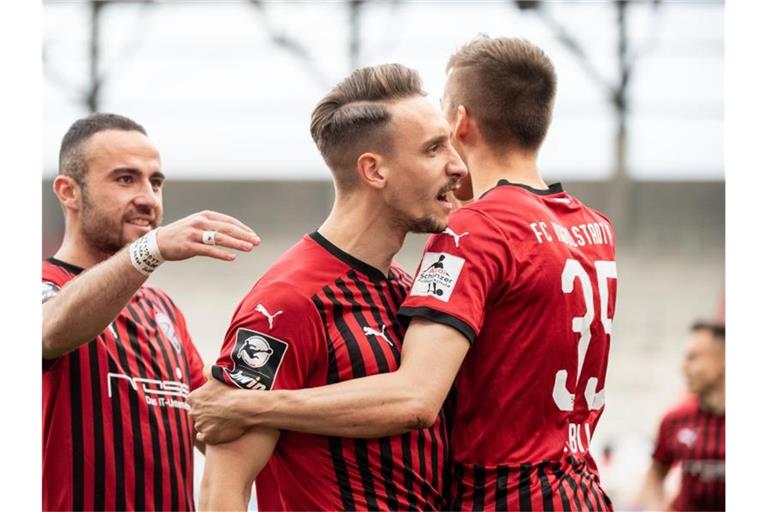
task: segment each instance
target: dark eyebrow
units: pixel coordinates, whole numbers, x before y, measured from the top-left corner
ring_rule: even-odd
[[[129,167],[118,167],[111,170],[109,174],[110,176],[114,176],[118,174],[129,174],[135,176],[141,176],[142,173],[138,169]],[[165,182],[166,176],[161,172],[156,170],[150,177],[150,179],[158,178]]]
[[[423,145],[423,150],[427,150],[432,146],[436,144],[445,143],[449,142],[448,141],[448,136],[446,135],[440,135],[434,137],[430,139]]]

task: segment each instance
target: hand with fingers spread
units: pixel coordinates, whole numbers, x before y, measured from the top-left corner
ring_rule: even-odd
[[[227,261],[233,261],[237,256],[220,248],[227,248],[247,252],[260,243],[260,239],[253,230],[235,218],[224,214],[212,211],[203,211],[191,215],[165,226],[157,229],[157,244],[164,260],[171,261],[183,260],[196,256],[206,256]]]

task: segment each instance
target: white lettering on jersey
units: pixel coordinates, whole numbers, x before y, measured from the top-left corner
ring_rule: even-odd
[[[411,292],[412,296],[431,296],[445,302],[449,300],[462,269],[465,259],[445,253],[428,252],[424,255],[419,273],[414,281]]]

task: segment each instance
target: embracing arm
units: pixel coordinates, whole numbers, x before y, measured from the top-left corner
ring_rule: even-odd
[[[198,437],[210,443],[230,439],[252,425],[325,435],[367,438],[387,436],[433,425],[469,347],[467,339],[455,328],[414,317],[405,337],[400,368],[395,372],[380,374],[315,388],[261,392],[230,390],[225,386],[210,382],[189,397]]]
[[[124,248],[113,256],[89,269],[62,287],[60,292],[44,303],[42,311],[42,347],[44,359],[55,359],[94,339],[114,320],[147,278],[134,267],[130,259],[128,248]],[[157,242],[162,256],[167,260],[181,260],[200,255],[231,261],[235,256],[218,248],[202,243],[202,231],[207,230],[217,230],[217,245],[248,252],[260,241],[254,232],[235,218],[219,213],[205,211],[182,219],[157,230]]]
[[[269,460],[280,434],[278,430],[259,428],[248,430],[244,435],[232,442],[207,447],[204,471],[200,494],[200,510],[246,510],[250,496],[251,487],[255,478]]]

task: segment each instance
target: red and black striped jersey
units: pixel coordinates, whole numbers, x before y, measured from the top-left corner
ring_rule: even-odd
[[[306,236],[283,255],[254,286],[237,308],[213,373],[214,377],[230,385],[257,390],[313,387],[391,371],[398,368],[404,329],[396,317],[398,307],[406,295],[412,279],[394,263],[388,275],[346,253],[316,232]],[[381,439],[349,439],[283,431],[269,462],[257,477],[256,486],[259,508],[267,510],[432,510],[445,508],[442,492],[447,476],[443,472],[448,454],[446,425],[441,416],[433,427]]]
[[[561,510],[610,509],[610,501],[600,487],[597,469],[589,451],[589,443],[603,410],[605,377],[616,292],[615,238],[609,220],[564,191],[558,183],[543,191],[502,181],[481,198],[451,214],[447,230],[428,239],[417,277],[400,313],[409,317],[417,316],[454,327],[466,336],[471,345],[455,381],[455,415],[451,431],[451,450],[455,464],[451,509]]]
[[[672,509],[681,511],[694,510],[719,511],[725,510],[725,415],[716,414],[701,409],[698,398],[692,397],[675,407],[664,416],[660,424],[653,455],[654,460],[668,467],[680,463],[682,478],[679,492],[672,504]]]
[[[186,401],[189,392],[204,383],[203,363],[189,336],[184,317],[165,293],[153,287],[141,287],[108,328],[92,341],[55,360],[43,360],[42,390],[43,406],[43,510],[193,510],[193,429]],[[55,259],[43,262],[42,277],[44,303],[83,270]]]

